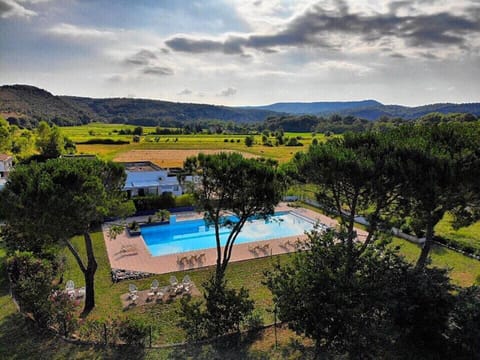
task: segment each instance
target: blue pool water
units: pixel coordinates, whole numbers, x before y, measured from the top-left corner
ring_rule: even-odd
[[[213,226],[207,227],[203,219],[183,221],[167,225],[142,226],[141,232],[145,242],[150,252],[154,256],[164,255],[211,248],[216,248],[215,235],[215,230]],[[266,221],[263,219],[248,221],[242,229],[235,242],[237,244],[300,235],[313,229],[314,225],[313,223],[290,213],[278,213]],[[222,245],[224,245],[230,232],[230,228],[221,228],[221,239]]]

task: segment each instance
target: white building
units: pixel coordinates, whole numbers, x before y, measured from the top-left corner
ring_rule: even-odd
[[[7,181],[8,175],[13,168],[13,157],[9,155],[4,154],[0,154],[0,190],[2,190],[5,185]]]
[[[13,167],[13,157],[9,155],[4,154],[0,154],[0,190],[4,187],[9,173],[12,171]]]
[[[128,192],[129,196],[161,195],[163,193],[170,193],[174,195],[180,195],[184,193],[184,190],[178,181],[177,174],[182,170],[177,168],[173,169],[164,169],[148,161],[136,162],[123,163],[125,166],[127,176],[124,188],[124,190]],[[185,181],[193,181],[192,176],[187,176]]]

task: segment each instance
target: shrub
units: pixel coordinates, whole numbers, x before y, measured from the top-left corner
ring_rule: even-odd
[[[104,335],[104,323],[98,320],[92,320],[88,319],[83,323],[79,329],[79,335],[82,340],[86,341],[97,342],[95,343],[105,342]]]
[[[142,321],[130,318],[128,318],[118,323],[118,335],[119,339],[129,345],[136,346],[145,346],[146,339],[148,335],[149,331],[149,326]]]
[[[121,140],[120,139],[116,140],[108,138],[104,139],[91,139],[81,142],[77,142],[77,144],[97,144],[116,145],[120,145],[127,144],[131,143],[129,141]]]
[[[175,200],[171,193],[165,193],[161,195],[152,195],[141,197],[137,197],[133,199],[136,211],[141,211],[161,209],[166,209],[175,207]]]
[[[76,300],[71,299],[69,295],[61,291],[57,291],[51,295],[50,300],[52,304],[51,309],[51,318],[50,322],[53,326],[57,328],[59,333],[67,337],[70,334],[76,329],[78,324],[75,315],[76,309],[79,304]]]
[[[162,209],[158,211],[157,211],[155,215],[158,220],[162,222],[167,221],[170,219],[170,213],[168,210]],[[149,218],[150,220],[150,217]]]
[[[42,327],[48,326],[52,304],[49,298],[53,290],[52,282],[55,276],[55,272],[51,262],[44,259],[37,258],[30,252],[21,252],[17,251],[12,257],[7,260],[7,268],[11,281],[11,285],[12,291],[22,311],[26,313],[30,313],[37,324]]]
[[[185,194],[175,197],[175,205],[176,207],[180,207],[193,206],[195,202],[195,200],[193,194]]]
[[[213,275],[208,281],[203,284],[205,291],[204,295],[205,307],[198,301],[192,302],[191,297],[186,297],[181,302],[181,307],[179,314],[181,317],[179,324],[185,331],[190,340],[196,340],[208,337],[214,337],[234,332],[240,331],[241,324],[245,323],[252,313],[254,306],[247,290],[242,288],[238,291],[234,289],[228,288],[225,280],[217,281]]]

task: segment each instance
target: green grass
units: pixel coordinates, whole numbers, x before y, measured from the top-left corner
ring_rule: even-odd
[[[177,327],[179,304],[178,300],[166,304],[141,306],[123,312],[120,300],[120,295],[128,292],[128,284],[132,282],[136,284],[139,289],[149,289],[153,278],[159,279],[160,284],[166,285],[171,274],[157,275],[151,278],[133,281],[128,281],[112,284],[110,274],[110,269],[102,233],[96,231],[92,236],[98,267],[95,283],[96,295],[96,307],[88,316],[93,319],[106,319],[110,317],[127,315],[155,325],[154,337],[158,343],[167,343],[183,341],[184,335],[181,329]],[[250,296],[255,302],[255,306],[260,312],[265,322],[270,324],[273,320],[272,313],[272,299],[268,288],[261,283],[264,278],[264,271],[271,269],[276,258],[266,258],[229,264],[227,276],[230,285],[236,288],[245,287],[250,291]],[[67,257],[67,267],[64,278],[73,280],[77,286],[84,286],[83,275],[73,257],[68,250],[64,250]],[[201,289],[201,285],[209,276],[213,268],[187,272],[195,284]],[[84,257],[85,252],[83,238],[78,237],[72,240]],[[179,272],[174,274],[181,280],[186,272]],[[289,261],[288,256],[281,256],[280,261]]]
[[[436,235],[440,236],[447,239],[452,240],[460,244],[469,245],[479,250],[480,250],[480,222],[477,222],[470,226],[461,228],[457,230],[454,229],[452,225],[453,221],[453,216],[450,214],[446,214],[444,218],[439,222],[435,228]]]

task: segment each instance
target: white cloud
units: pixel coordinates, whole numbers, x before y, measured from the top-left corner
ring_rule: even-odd
[[[107,40],[113,40],[117,38],[117,34],[115,32],[108,30],[102,30],[94,28],[85,27],[81,27],[74,25],[65,23],[61,23],[52,27],[48,29],[47,32],[56,36],[77,39],[94,39],[98,40],[102,39]]]
[[[10,18],[12,17],[29,18],[38,14],[34,11],[28,9],[21,5],[18,1],[10,0],[0,0],[0,18]]]

